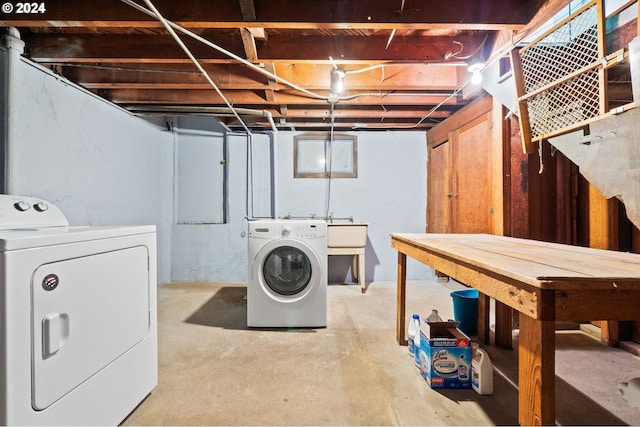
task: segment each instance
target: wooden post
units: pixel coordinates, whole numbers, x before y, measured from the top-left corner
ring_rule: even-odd
[[[537,320],[522,314],[519,321],[520,325],[519,346],[519,374],[518,378],[519,390],[519,424],[524,426],[545,425],[555,424],[555,322],[551,320]]]
[[[532,140],[528,107],[526,101],[519,100],[519,98],[526,94],[525,88],[524,77],[520,55],[518,50],[513,49],[510,53],[511,62],[514,79],[516,87],[516,95],[518,99],[518,115],[522,141],[523,153],[532,154],[535,150]]]
[[[400,345],[406,345],[405,326],[406,296],[406,255],[398,251],[397,272],[397,307],[396,332],[397,340]]]
[[[490,305],[490,297],[480,292],[479,291],[478,298],[478,326],[477,337],[480,342],[489,346],[490,342],[490,327],[489,323]]]
[[[619,227],[618,206],[616,200],[610,199],[606,199],[593,185],[589,184],[589,246],[594,248],[603,249],[617,250],[619,246]],[[618,344],[619,340],[619,321],[602,321],[596,323],[600,326],[601,334],[601,341],[608,345],[614,346]]]
[[[495,343],[498,347],[509,349],[513,348],[513,340],[512,336],[513,324],[513,310],[508,306],[496,300],[495,309],[495,318],[496,322],[495,331]]]

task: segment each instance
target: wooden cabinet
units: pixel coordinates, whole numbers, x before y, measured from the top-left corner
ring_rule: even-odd
[[[503,235],[504,230],[504,163],[503,141],[511,141],[505,135],[505,112],[502,106],[490,96],[485,96],[472,103],[433,128],[427,133],[428,153],[427,176],[427,232],[438,233],[482,233]],[[511,347],[511,310],[496,301],[496,322],[501,324],[505,336],[496,336],[496,343],[506,347]],[[478,336],[486,343],[489,339],[489,298],[482,294],[479,299],[479,315]]]
[[[428,148],[427,183],[427,231],[445,233],[479,233],[502,234],[502,189],[502,131],[501,120],[494,117],[494,104],[492,98],[487,96],[462,109],[448,120],[434,127],[427,135]],[[500,113],[502,108],[498,106]]]

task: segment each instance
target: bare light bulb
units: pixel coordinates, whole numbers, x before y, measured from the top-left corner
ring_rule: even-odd
[[[471,64],[467,67],[468,72],[472,72],[471,83],[476,84],[476,85],[481,83],[482,81],[482,76],[480,72],[484,67],[484,64],[480,62],[476,62]]]
[[[330,79],[331,93],[337,95],[342,92],[344,87],[343,82],[345,75],[344,69],[337,68],[333,68],[330,75],[331,81]]]

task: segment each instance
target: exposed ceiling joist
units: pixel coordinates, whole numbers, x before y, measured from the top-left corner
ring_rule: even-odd
[[[474,91],[456,92],[471,78],[464,64],[474,57],[487,59],[498,42],[510,42],[538,13],[566,0],[545,1],[497,0],[326,0],[310,2],[297,0],[216,0],[214,8],[210,0],[151,0],[166,19],[206,40],[207,45],[183,33],[180,37],[233,106],[269,111],[283,126],[319,130],[329,129],[330,70],[337,65],[346,72],[344,79],[345,92],[338,97],[333,109],[337,131],[382,125],[390,129],[427,130],[472,100]],[[103,97],[139,113],[145,109],[151,114],[180,110],[171,106],[190,108],[191,113],[216,115],[205,107],[224,107],[224,103],[157,20],[120,0],[102,0],[99,5],[81,0],[58,0],[48,3],[45,14],[0,14],[0,25],[18,27],[25,42],[25,55]],[[210,48],[212,43],[256,66],[252,68],[218,50]],[[234,119],[219,115],[232,129],[240,126]],[[265,120],[253,117],[247,122],[259,127]],[[138,5],[145,7],[143,0],[136,0]]]

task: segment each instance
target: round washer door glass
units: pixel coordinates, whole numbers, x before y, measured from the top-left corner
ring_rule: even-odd
[[[305,289],[310,282],[312,275],[312,270],[311,263],[307,255],[301,250],[291,246],[280,246],[271,251],[265,259],[263,266],[263,275],[265,282],[271,290],[278,294],[286,296],[296,295]]]

